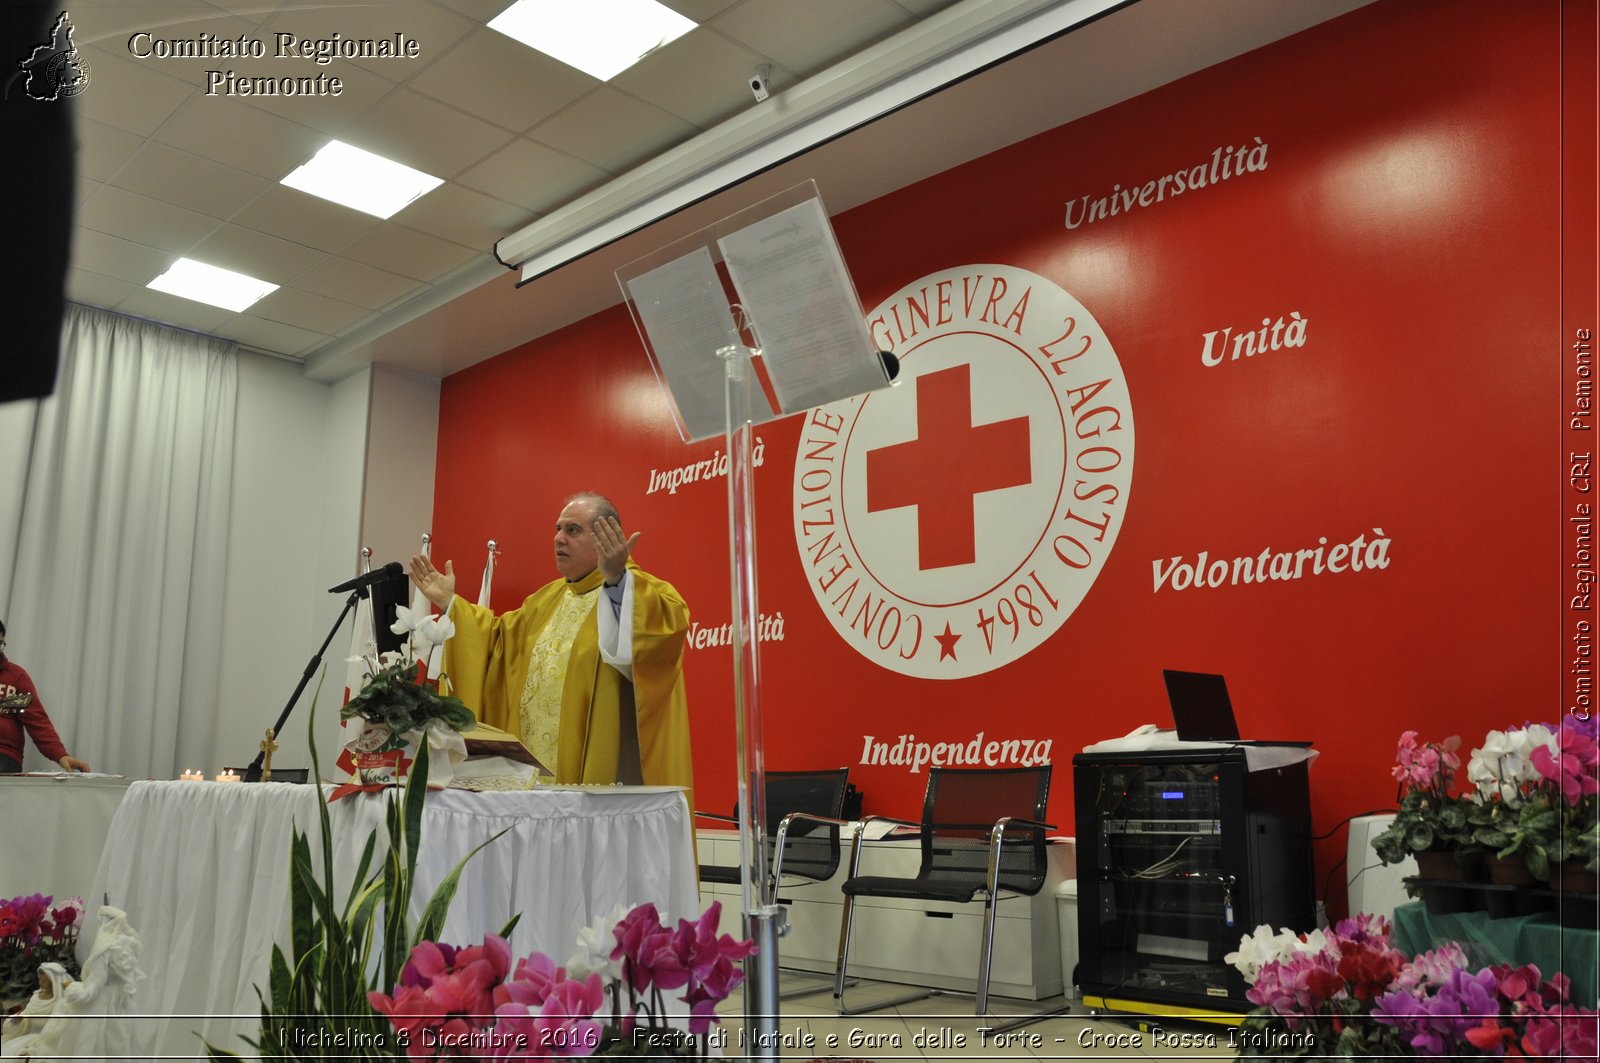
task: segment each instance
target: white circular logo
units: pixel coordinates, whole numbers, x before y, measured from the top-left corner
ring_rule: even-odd
[[[901,360],[897,386],[814,409],[806,415],[795,465],[793,526],[808,584],[835,630],[857,651],[886,668],[927,679],[980,675],[1019,659],[1053,635],[1083,600],[1114,544],[1126,510],[1133,466],[1134,430],[1130,399],[1117,356],[1093,316],[1071,295],[1036,273],[1004,265],[969,265],[931,274],[903,288],[868,315],[873,340]]]

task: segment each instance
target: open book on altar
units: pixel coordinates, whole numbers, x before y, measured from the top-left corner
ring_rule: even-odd
[[[513,735],[490,725],[480,722],[473,729],[462,734],[466,745],[468,757],[503,757],[508,760],[533,767],[537,774],[553,776],[555,772],[540,761]]]

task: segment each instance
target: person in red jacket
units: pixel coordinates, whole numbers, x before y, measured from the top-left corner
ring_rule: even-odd
[[[90,772],[90,764],[69,755],[38,698],[37,691],[27,672],[4,655],[6,628],[0,621],[0,774],[20,772],[24,745],[24,732],[31,737],[42,754],[59,764],[66,771]]]

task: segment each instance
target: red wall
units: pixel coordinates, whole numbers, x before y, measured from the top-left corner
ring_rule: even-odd
[[[763,643],[768,767],[849,765],[871,811],[915,816],[926,777],[903,766],[861,764],[864,735],[964,743],[975,737],[1049,739],[1057,770],[1051,816],[1071,832],[1070,754],[1146,722],[1171,725],[1159,671],[1169,666],[1225,673],[1246,736],[1313,739],[1322,756],[1312,770],[1315,832],[1395,799],[1389,765],[1401,729],[1477,742],[1488,728],[1559,716],[1564,663],[1560,494],[1566,478],[1562,440],[1559,5],[1410,0],[1380,3],[889,195],[833,220],[863,303],[869,309],[917,278],[973,263],[998,263],[1037,273],[1090,311],[1121,362],[1138,442],[1115,543],[1083,601],[1040,647],[1002,668],[955,680],[912,678],[869,661],[839,638],[812,591],[793,528],[798,418],[764,426],[757,484],[762,612],[782,616],[782,638]],[[713,456],[721,443],[681,445],[626,311],[619,307],[445,379],[442,396],[434,559],[454,558],[466,596],[475,594],[486,539],[501,543],[494,605],[506,609],[554,574],[549,537],[563,497],[589,487],[610,495],[640,540],[636,560],[678,585],[703,626],[729,621],[725,489],[719,480],[651,490],[658,474]],[[1349,541],[1360,535],[1387,539],[1387,568],[1221,587],[1155,588],[1155,566],[1201,553],[1228,559]],[[736,787],[728,648],[707,646],[688,653],[699,804],[725,811]],[[1260,137],[1267,166],[1070,229],[1065,207],[1209,162],[1216,147],[1256,146]],[[1205,365],[1205,333],[1255,328],[1296,311],[1305,323],[1305,344]],[[1342,854],[1342,832],[1318,851],[1324,874]]]

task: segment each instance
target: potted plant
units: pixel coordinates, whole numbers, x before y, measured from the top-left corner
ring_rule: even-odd
[[[58,905],[52,903],[53,897],[35,894],[0,901],[0,1017],[24,1005],[39,986],[38,969],[42,963],[53,962],[61,964],[69,975],[77,976],[78,966],[75,951],[84,905],[80,897]]]
[[[1242,1056],[1307,1057],[1312,1059],[1513,1056],[1555,1059],[1596,1057],[1596,1011],[1571,1000],[1569,977],[1557,971],[1546,978],[1535,965],[1476,967],[1461,944],[1451,941],[1411,958],[1393,947],[1391,926],[1383,917],[1358,914],[1326,930],[1302,935],[1264,925],[1242,938],[1239,950],[1223,958],[1238,968],[1249,986],[1247,997],[1256,1005],[1230,1038]]]
[[[1516,829],[1499,855],[1521,854],[1534,877],[1558,887],[1593,892],[1600,865],[1600,782],[1600,747],[1596,740],[1594,719],[1584,721],[1568,716],[1558,727],[1552,741],[1534,748],[1527,759],[1541,780],[1522,803]]]
[[[1400,736],[1393,775],[1400,782],[1402,793],[1395,821],[1372,841],[1373,847],[1384,864],[1398,863],[1410,855],[1416,857],[1420,877],[1466,879],[1481,860],[1483,850],[1475,844],[1469,817],[1471,801],[1453,792],[1460,759],[1456,752],[1461,742],[1457,735],[1440,742],[1417,743],[1417,732],[1408,730]]]
[[[374,1013],[388,1019],[398,1041],[423,1049],[439,1045],[438,1054],[517,1059],[570,1059],[592,1056],[662,1057],[706,1059],[729,1043],[712,1028],[719,1020],[717,1008],[743,981],[742,961],[756,950],[753,943],[717,933],[722,907],[715,900],[697,920],[664,921],[652,903],[617,911],[579,932],[577,953],[562,966],[541,952],[516,960],[503,936],[487,935],[482,943],[460,948],[432,941],[419,942],[389,994],[373,990],[367,996]],[[681,1026],[671,1018],[668,995],[685,1005],[686,1017]]]
[[[353,658],[368,665],[366,684],[341,709],[349,737],[338,763],[353,774],[359,783],[389,783],[402,781],[421,744],[427,744],[432,752],[429,785],[448,785],[454,766],[466,757],[466,746],[462,734],[477,725],[473,711],[458,698],[441,693],[439,681],[428,678],[428,661],[432,651],[455,633],[450,618],[399,606],[392,631],[408,635],[404,649],[383,654],[376,659]]]
[[[1523,727],[1489,731],[1480,747],[1473,750],[1467,763],[1467,779],[1476,788],[1468,813],[1474,843],[1487,852],[1486,865],[1491,883],[1528,886],[1540,880],[1528,869],[1524,855],[1514,843],[1531,798],[1543,788],[1546,778],[1534,767],[1533,750],[1554,746],[1554,733],[1547,724],[1529,724]]]

